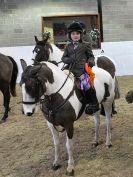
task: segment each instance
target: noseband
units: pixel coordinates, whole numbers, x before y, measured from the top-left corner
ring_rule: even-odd
[[[36,104],[37,102],[38,101],[30,102],[22,101],[22,103],[27,105],[30,104]]]

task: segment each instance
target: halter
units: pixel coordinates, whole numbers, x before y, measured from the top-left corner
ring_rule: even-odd
[[[36,104],[37,102],[38,101],[30,102],[22,101],[22,103],[27,105],[28,104]]]

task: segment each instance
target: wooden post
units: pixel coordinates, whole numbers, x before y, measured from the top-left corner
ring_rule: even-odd
[[[98,11],[100,22],[100,31],[101,41],[102,43],[104,39],[103,38],[103,28],[102,15],[102,0],[97,0],[98,7]]]

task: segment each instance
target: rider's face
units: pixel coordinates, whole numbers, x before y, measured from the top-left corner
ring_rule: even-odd
[[[76,42],[80,40],[80,32],[76,31],[72,31],[74,32],[71,32],[71,37],[72,41]]]

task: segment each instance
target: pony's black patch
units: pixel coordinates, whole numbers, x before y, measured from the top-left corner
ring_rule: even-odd
[[[100,56],[99,58],[98,56],[97,62],[97,66],[107,71],[111,74],[112,78],[114,78],[116,69],[115,70],[115,65],[114,64],[111,60],[104,56]]]
[[[65,104],[66,105],[61,106],[58,110],[55,109],[59,106],[64,102],[64,99],[60,93],[55,93],[57,94],[53,94],[47,97],[45,97],[44,101],[42,103],[42,110],[47,120],[53,124],[55,126],[62,125],[60,126],[64,127],[67,132],[69,138],[72,138],[73,134],[73,123],[76,119],[76,116],[74,108],[72,106],[68,100]],[[52,114],[51,116],[49,110],[52,110]]]
[[[33,98],[37,97],[36,94],[40,92],[39,91],[38,84],[39,84],[37,80],[33,78],[29,78],[25,83],[25,88],[27,93]]]
[[[41,96],[45,91],[46,93],[46,82],[49,81],[47,82],[52,83],[54,82],[53,73],[51,69],[44,63],[42,64],[41,64],[33,66],[28,66],[25,70],[22,75],[21,83],[25,83],[25,87],[26,91],[32,98],[37,98],[37,100],[39,96]]]
[[[109,88],[108,84],[104,83],[105,91],[104,97],[102,101],[106,101],[108,99],[106,98],[110,96],[109,90]]]
[[[48,61],[50,53],[49,50],[50,49],[46,46],[41,46],[37,45],[35,49],[36,53],[37,53],[35,57],[35,62],[38,61],[39,62],[44,61]]]
[[[109,88],[108,84],[104,83],[105,91],[104,97],[102,101],[103,102],[104,102],[108,99],[106,98],[110,96],[109,89]],[[105,116],[105,111],[103,106],[101,102],[101,109],[100,114],[104,116]],[[112,106],[113,106],[113,105],[112,104]]]

